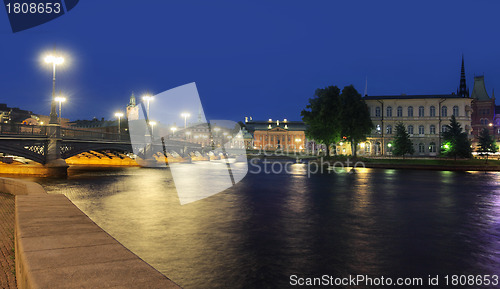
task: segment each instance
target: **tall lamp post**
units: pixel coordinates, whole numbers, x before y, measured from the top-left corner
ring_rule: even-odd
[[[121,112],[116,112],[115,115],[115,117],[118,117],[118,129],[119,139],[121,139],[121,117],[122,117],[125,115]]]
[[[62,102],[65,102],[67,98],[59,96],[61,97],[56,97],[54,100],[59,103],[59,124],[62,124]]]
[[[145,102],[146,100],[146,105],[147,117],[149,120],[150,112],[150,101],[154,100],[154,97],[150,95],[145,95],[142,97]]]
[[[58,123],[56,110],[55,98],[55,91],[56,71],[56,66],[61,64],[64,62],[64,58],[60,56],[49,55],[44,58],[45,62],[53,65],[53,81],[52,98],[51,105],[50,120],[49,124],[56,124]]]
[[[184,117],[185,129],[187,128],[187,118],[190,117],[190,113],[182,113],[181,116]]]
[[[154,135],[154,127],[157,123],[154,121],[150,121],[149,123],[151,127],[151,133],[153,137]]]

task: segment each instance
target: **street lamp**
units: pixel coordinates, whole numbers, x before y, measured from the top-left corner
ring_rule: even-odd
[[[121,117],[122,117],[125,115],[121,112],[116,112],[115,115],[115,117],[118,117],[118,129],[119,139],[121,139]]]
[[[172,134],[172,138],[174,136],[175,132],[177,129],[176,127],[171,127]]]
[[[154,136],[154,132],[153,134],[154,130],[154,127],[157,123],[154,121],[150,121],[149,123],[151,126],[151,132],[152,136]]]
[[[61,115],[62,109],[62,102],[65,102],[66,100],[66,98],[64,97],[56,97],[54,100],[57,102],[59,102],[59,124],[63,123],[62,122],[62,113]]]
[[[185,113],[187,112],[183,113],[182,112],[181,116],[184,117],[185,129],[187,128],[187,118],[190,117],[190,113]]]
[[[150,101],[154,100],[154,97],[150,95],[145,95],[141,98],[146,101],[146,105],[147,117],[149,120],[149,115]]]
[[[54,65],[53,66],[53,81],[52,98],[51,105],[50,120],[49,124],[57,124],[57,117],[55,99],[55,94],[56,66],[61,64],[64,63],[64,58],[60,56],[49,55],[44,58],[44,59],[46,63]]]

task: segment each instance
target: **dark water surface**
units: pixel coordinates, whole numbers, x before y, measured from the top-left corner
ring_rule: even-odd
[[[290,275],[295,274],[304,277],[320,277],[325,273],[339,278],[359,274],[367,274],[373,277],[423,277],[427,283],[428,275],[440,275],[441,284],[430,288],[479,288],[475,286],[443,287],[445,274],[500,274],[500,173],[419,171],[406,170],[359,169],[357,173],[321,174],[307,176],[306,165],[294,164],[289,167],[290,173],[270,174],[249,174],[233,188],[203,200],[181,206],[168,169],[131,168],[107,171],[76,172],[67,180],[39,180],[49,193],[63,193],[100,226],[128,248],[184,288],[298,288],[290,285]],[[381,286],[360,286],[348,288],[381,288]]]

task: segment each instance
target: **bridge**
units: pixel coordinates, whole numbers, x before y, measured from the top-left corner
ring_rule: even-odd
[[[131,144],[129,133],[124,133],[120,134],[81,129],[62,127],[58,125],[36,125],[8,124],[4,123],[0,125],[0,152],[25,158],[49,166],[67,166],[64,161],[61,161],[84,152],[109,150],[127,153],[132,153],[134,150],[143,152],[140,158],[148,158],[155,152],[163,152],[163,146],[168,145],[169,150],[174,151],[182,155],[187,154],[193,151],[202,151],[201,145],[177,140],[169,140],[162,142],[158,140],[151,143]],[[58,160],[60,165],[56,165]]]

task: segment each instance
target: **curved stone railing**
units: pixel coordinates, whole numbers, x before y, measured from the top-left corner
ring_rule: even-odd
[[[110,287],[123,288],[180,288],[179,286],[156,270],[122,245],[98,226],[63,195],[57,195],[47,194],[39,184],[23,181],[4,178],[0,178],[0,191],[16,195],[15,249],[17,286],[21,289],[26,288],[106,288]]]

